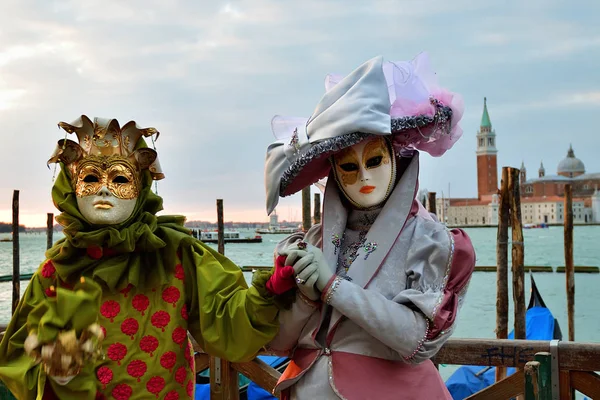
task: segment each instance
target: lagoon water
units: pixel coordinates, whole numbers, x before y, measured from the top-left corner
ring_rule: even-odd
[[[458,326],[453,337],[466,337],[495,338],[496,272],[476,272],[472,278],[464,305],[458,319]],[[600,274],[576,273],[575,278],[575,336],[577,341],[592,342],[600,342]],[[524,231],[525,245],[525,265],[546,265],[556,267],[564,264],[563,227],[551,227],[547,229],[533,229]],[[547,305],[557,319],[566,339],[568,330],[567,321],[565,273],[536,273],[535,278],[539,289]],[[272,263],[272,252],[276,243],[286,235],[264,235],[262,244],[227,244],[225,248],[226,255],[238,265],[268,265]],[[574,265],[600,266],[600,226],[577,226],[574,231]],[[43,260],[46,243],[46,235],[29,233],[20,235],[20,243],[21,273],[33,272]],[[477,265],[496,265],[496,240],[497,230],[493,228],[467,228],[477,254]],[[0,323],[7,323],[10,317],[11,299],[11,282],[0,283]],[[0,275],[10,275],[12,271],[12,243],[3,241],[0,245]],[[448,366],[440,368],[443,378],[448,377],[455,367]],[[509,312],[509,327],[512,326],[512,293],[509,293],[511,308]],[[526,279],[525,286],[528,302],[529,279]],[[25,290],[27,282],[23,281],[21,285],[21,293]],[[55,233],[55,241],[63,236]],[[250,273],[246,273],[246,279],[250,280]],[[254,234],[247,230],[246,235]]]

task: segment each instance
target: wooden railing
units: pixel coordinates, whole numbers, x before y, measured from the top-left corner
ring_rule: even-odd
[[[487,339],[457,339],[448,340],[433,360],[437,364],[492,366],[520,368],[516,373],[469,397],[468,400],[507,400],[523,394],[526,400],[573,400],[575,389],[592,399],[600,399],[600,376],[593,371],[600,371],[600,343],[585,343],[554,341],[509,340]],[[245,363],[228,363],[221,360],[220,369],[211,372],[211,399],[233,400],[239,398],[237,372],[241,373],[267,391],[272,392],[280,375],[277,371],[258,359]],[[196,372],[214,366],[214,359],[203,353],[197,347],[196,364]]]

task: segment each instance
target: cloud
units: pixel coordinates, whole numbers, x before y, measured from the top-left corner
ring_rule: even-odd
[[[474,193],[474,135],[478,127],[483,97],[487,96],[492,120],[504,147],[499,150],[503,161],[512,162],[505,145],[520,138],[518,132],[542,132],[544,137],[560,137],[560,123],[586,135],[592,149],[594,138],[584,119],[598,103],[600,77],[596,23],[592,17],[598,6],[591,0],[580,10],[565,0],[489,2],[427,0],[319,1],[287,2],[264,0],[205,2],[138,0],[40,1],[7,2],[0,17],[0,120],[1,128],[0,167],[4,172],[0,198],[9,199],[13,188],[22,189],[22,211],[40,215],[54,210],[49,197],[53,174],[44,164],[64,132],[55,130],[58,120],[70,121],[81,115],[114,117],[123,122],[132,119],[162,131],[156,145],[167,178],[158,184],[167,212],[213,213],[215,198],[223,198],[236,217],[262,212],[265,222],[263,172],[265,149],[273,138],[268,125],[273,114],[308,116],[324,92],[323,79],[328,72],[347,73],[379,53],[389,59],[409,59],[424,49],[430,53],[441,82],[465,97],[464,138],[440,160],[423,157],[422,184],[434,191],[451,183],[453,194],[464,196]],[[532,138],[530,157],[564,156],[564,148],[539,149]],[[577,155],[586,159],[586,166],[600,170],[600,160],[595,167],[591,151],[583,148]],[[282,199],[281,210],[298,210],[300,198]],[[439,173],[450,170],[458,172],[452,175]]]

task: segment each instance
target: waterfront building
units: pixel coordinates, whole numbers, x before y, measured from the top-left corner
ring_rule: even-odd
[[[600,223],[600,194],[597,189],[600,185],[600,173],[586,173],[584,162],[575,157],[574,149],[570,145],[566,157],[558,163],[556,175],[547,175],[543,163],[540,164],[537,178],[527,179],[527,171],[523,161],[520,170],[520,185],[522,218],[523,224],[562,224],[564,220],[564,189],[566,184],[571,184],[573,193],[573,223]],[[499,193],[496,139],[496,133],[492,126],[487,106],[487,101],[484,97],[484,107],[480,127],[476,135],[477,145],[476,155],[478,196],[474,198],[436,198],[436,209],[438,217],[449,226],[495,226],[498,222]]]

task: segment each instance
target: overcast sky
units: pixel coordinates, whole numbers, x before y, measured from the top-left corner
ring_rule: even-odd
[[[266,221],[263,175],[265,149],[273,139],[269,121],[274,114],[309,117],[324,91],[324,78],[327,73],[347,73],[374,56],[383,55],[386,60],[409,60],[422,51],[428,51],[441,85],[463,95],[466,107],[463,138],[445,156],[435,159],[426,155],[422,156],[421,187],[427,189],[455,197],[476,196],[476,136],[486,95],[492,124],[497,134],[498,164],[519,167],[524,160],[529,175],[536,174],[542,159],[548,174],[552,174],[572,143],[576,156],[584,161],[587,172],[600,172],[600,54],[600,1],[511,0],[500,2],[468,0],[271,1],[263,0],[221,2],[215,1],[3,0],[0,15],[0,221],[11,221],[12,190],[21,189],[21,222],[31,226],[45,226],[46,212],[55,212],[50,196],[53,172],[45,165],[57,141],[65,135],[55,127],[58,121],[71,121],[82,115],[118,118],[122,124],[133,119],[141,125],[155,127],[162,133],[156,145],[166,178],[157,185],[167,213],[186,214],[190,220],[216,220],[215,199],[224,198],[226,220]],[[278,209],[281,219],[300,218],[300,195],[282,201]]]

